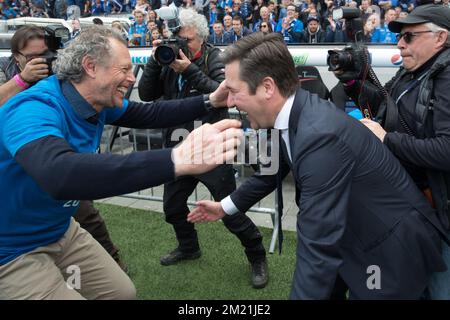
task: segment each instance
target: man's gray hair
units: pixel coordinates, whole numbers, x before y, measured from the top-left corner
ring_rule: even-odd
[[[209,30],[208,23],[204,15],[200,14],[196,11],[192,9],[181,9],[179,14],[180,26],[183,27],[194,27],[197,29],[197,33],[198,37],[206,41],[209,35]]]
[[[126,46],[126,43],[120,34],[115,30],[106,26],[94,25],[80,32],[80,35],[70,42],[68,46],[58,52],[57,59],[52,67],[59,80],[69,80],[78,83],[82,80],[85,75],[85,71],[82,65],[82,61],[83,57],[88,56],[93,59],[94,62],[103,65],[107,65],[110,63],[111,51],[110,39],[114,39],[122,43]]]
[[[445,32],[447,35],[447,40],[445,45],[446,47],[450,47],[450,39],[449,32],[448,30],[437,25],[433,23],[430,22],[425,24],[427,28],[431,31],[435,33],[438,32]]]

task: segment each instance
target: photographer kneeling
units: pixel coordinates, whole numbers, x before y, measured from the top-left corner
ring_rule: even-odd
[[[398,33],[398,45],[403,61],[403,65],[391,81],[385,85],[386,97],[375,85],[351,77],[351,72],[341,71],[334,72],[344,85],[346,93],[362,108],[370,106],[372,114],[377,121],[366,119],[361,120],[397,157],[437,211],[442,224],[449,230],[450,168],[450,54],[449,44],[450,16],[450,8],[431,4],[418,7],[405,18],[390,22],[388,26],[391,31]],[[432,299],[450,299],[450,271],[433,275],[428,290],[428,297]],[[443,256],[449,268],[450,266],[450,248],[443,242]]]

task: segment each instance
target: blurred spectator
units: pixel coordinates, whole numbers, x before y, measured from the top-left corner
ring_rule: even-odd
[[[71,41],[80,35],[81,31],[81,27],[79,19],[70,19],[72,20],[68,20],[68,21],[72,28],[72,32],[70,33],[70,37],[68,42],[66,42],[64,46],[66,47]]]
[[[31,9],[31,17],[42,18],[49,18],[49,16],[45,10],[45,2],[42,0],[34,0],[36,1],[32,2]]]
[[[148,13],[148,21],[155,21],[159,29],[161,29],[162,28],[164,24],[162,20],[160,19],[155,10],[149,10]]]
[[[108,0],[94,0],[95,2],[92,6],[91,11],[92,15],[105,15],[107,12],[107,8],[106,1]]]
[[[111,27],[117,30],[122,35],[123,39],[127,41],[128,44],[128,33],[126,29],[123,26],[121,22],[117,20],[118,21],[114,21],[111,23]]]
[[[414,9],[415,5],[415,0],[398,0],[396,4],[402,8],[402,11],[409,12],[410,12]]]
[[[377,28],[380,26],[380,17],[375,13],[370,15],[364,24],[364,42],[371,42],[372,37],[375,30]]]
[[[129,35],[129,45],[132,46],[145,46],[146,44],[146,34],[148,30],[145,22],[144,15],[141,11],[135,11],[134,15],[135,19],[135,21],[131,26],[128,33]]]
[[[306,43],[321,43],[325,42],[325,33],[321,28],[320,22],[318,18],[314,16],[310,16],[307,21],[307,28],[303,31],[300,33],[300,37],[297,42]]]
[[[245,27],[249,27],[249,25],[252,19],[252,12],[250,3],[248,0],[244,0],[243,2],[240,0],[233,0],[233,4],[231,12],[231,17],[239,16],[243,19],[243,24]]]
[[[150,6],[149,3],[148,4],[147,0],[137,0],[137,2],[134,9],[133,14],[134,16],[134,12],[139,11],[140,11],[146,15],[147,15]]]
[[[348,42],[348,40],[347,36],[344,31],[345,25],[345,21],[346,20],[342,19],[338,21],[333,20],[332,16],[328,16],[327,20],[328,20],[329,24],[326,28],[326,35],[325,42],[329,42],[344,43]]]
[[[302,22],[295,18],[295,13],[296,9],[294,5],[289,5],[287,8],[287,16],[284,18],[279,20],[275,31],[280,33],[284,36],[285,43],[299,43],[299,33],[303,31],[303,26]]]
[[[230,33],[231,44],[237,41],[242,38],[242,37],[247,35],[251,33],[250,32],[243,24],[243,19],[239,16],[237,15],[233,17],[232,22],[232,30]]]
[[[232,19],[231,15],[226,14],[223,19],[224,31],[227,32],[231,32],[233,27],[232,26]]]
[[[260,25],[262,22],[266,22],[270,24],[271,24],[271,29],[274,30],[276,29],[276,23],[272,20],[270,20],[269,14],[269,10],[266,6],[262,6],[260,10],[260,20],[259,20],[255,22],[253,30],[254,32],[259,31],[260,27]]]
[[[148,20],[147,23],[147,30],[150,31],[154,29],[159,29],[159,28],[157,24],[154,20]]]
[[[55,18],[67,20],[67,16],[66,12],[68,7],[66,0],[55,0],[53,4],[53,15]]]
[[[287,16],[287,7],[291,4],[293,4],[292,0],[281,0],[281,3],[278,8],[278,19],[281,19]]]
[[[252,11],[252,21],[253,25],[256,21],[260,20],[260,10],[264,5],[265,0],[253,0],[252,3],[253,6]]]
[[[269,16],[270,20],[274,21],[278,21],[278,13],[277,9],[276,4],[274,1],[270,0],[267,4],[267,6],[269,10]]]
[[[224,31],[224,28],[222,24],[219,20],[218,20],[214,22],[213,27],[213,33],[209,35],[208,40],[207,42],[213,45],[225,45],[231,43],[230,35],[229,33]]]
[[[213,0],[209,2],[209,7],[207,11],[206,9],[206,13],[205,16],[208,22],[208,25],[210,29],[210,34],[212,34],[213,30],[213,24],[218,20],[222,20],[224,13],[223,9],[217,8],[217,4],[216,0]]]
[[[388,29],[388,24],[396,18],[395,10],[393,9],[388,9],[385,14],[383,24],[376,28],[375,29],[372,36],[371,41],[373,43],[388,43],[395,44],[397,43],[396,34]]]
[[[262,22],[259,26],[259,31],[260,31],[267,34],[268,33],[269,33],[273,32],[272,24],[269,22]]]
[[[218,8],[223,8],[225,15],[232,6],[233,2],[232,0],[231,0],[218,0],[217,4]]]
[[[170,38],[172,34],[168,28],[164,25],[163,26],[161,29],[162,31],[162,38],[164,39],[168,39]]]

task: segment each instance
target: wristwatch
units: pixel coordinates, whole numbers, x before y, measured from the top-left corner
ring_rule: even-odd
[[[214,108],[210,102],[210,98],[209,100],[210,94],[204,94],[203,97],[205,109],[209,112],[210,111]]]

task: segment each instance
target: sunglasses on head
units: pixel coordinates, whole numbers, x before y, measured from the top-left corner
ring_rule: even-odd
[[[400,41],[403,37],[404,41],[408,44],[411,43],[412,40],[414,36],[418,36],[420,34],[425,33],[429,33],[434,31],[428,30],[425,31],[410,32],[410,31],[400,33],[396,35],[397,41]]]

